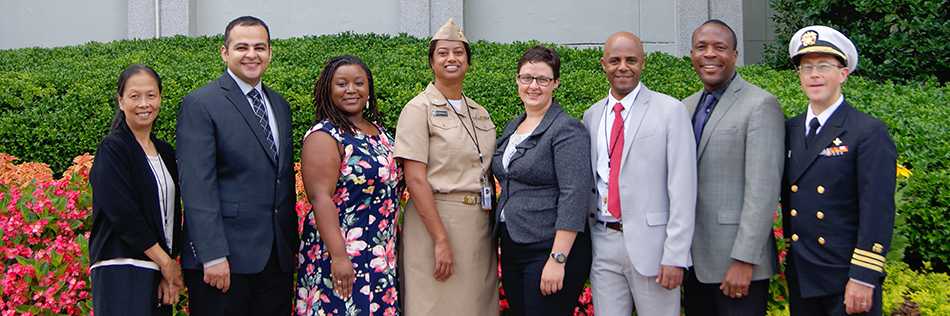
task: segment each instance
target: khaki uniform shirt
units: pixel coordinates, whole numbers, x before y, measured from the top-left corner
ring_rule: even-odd
[[[427,177],[434,193],[479,192],[481,185],[481,175],[486,174],[495,148],[496,134],[495,127],[487,110],[466,96],[458,114],[431,82],[424,91],[408,102],[402,110],[397,125],[396,132],[395,157],[427,163]],[[481,162],[472,135],[477,138],[482,157]],[[467,102],[468,110],[464,107]]]

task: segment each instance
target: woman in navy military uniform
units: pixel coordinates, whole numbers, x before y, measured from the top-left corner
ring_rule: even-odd
[[[789,55],[798,70],[801,87],[809,100],[807,112],[786,121],[786,163],[782,194],[782,204],[785,233],[791,239],[788,262],[791,315],[881,315],[881,289],[884,277],[884,267],[893,229],[895,209],[894,198],[896,171],[896,149],[884,123],[855,109],[844,98],[840,88],[857,65],[857,52],[850,40],[838,31],[824,26],[810,26],[797,31],[789,45]]]

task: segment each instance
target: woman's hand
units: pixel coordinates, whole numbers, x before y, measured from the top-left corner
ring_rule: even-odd
[[[168,282],[163,278],[160,282],[158,288],[158,299],[161,304],[166,305],[175,305],[178,301],[180,292],[182,288],[173,284]]]
[[[434,249],[435,267],[433,275],[436,280],[441,281],[445,281],[452,276],[454,268],[454,258],[450,243],[447,239],[435,242]]]
[[[345,299],[349,298],[352,292],[353,286],[355,282],[355,272],[350,259],[348,256],[343,256],[339,258],[331,258],[331,275],[334,291],[340,298]]]
[[[558,263],[549,257],[542,271],[540,287],[541,294],[545,296],[557,293],[559,291],[563,288],[563,284],[565,264]]]

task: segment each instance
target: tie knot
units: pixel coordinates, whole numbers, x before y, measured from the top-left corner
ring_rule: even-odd
[[[812,118],[809,123],[809,128],[813,130],[815,130],[819,128],[821,124],[820,123],[817,117],[813,118]]]
[[[253,99],[258,99],[260,96],[260,94],[256,88],[254,88],[247,93],[247,96]]]
[[[618,102],[613,107],[613,112],[619,113],[620,112],[624,110],[624,105],[623,107],[622,103]]]

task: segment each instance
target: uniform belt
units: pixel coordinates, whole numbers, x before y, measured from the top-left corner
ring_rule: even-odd
[[[602,225],[607,228],[622,232],[623,231],[623,227],[621,222],[606,222],[598,219],[594,219],[598,225]]]
[[[468,205],[479,205],[479,195],[475,193],[467,192],[455,192],[451,193],[433,193],[434,200],[457,202],[462,203]]]

